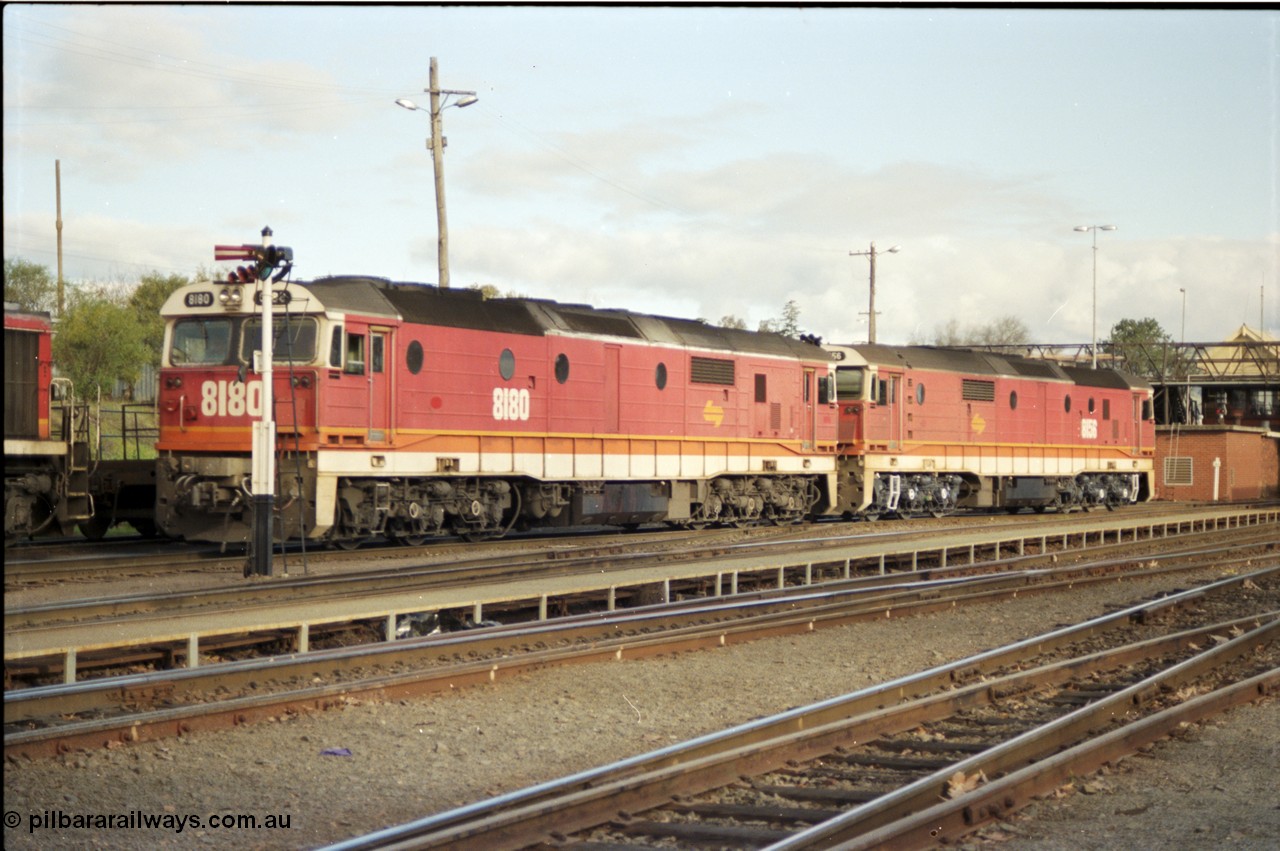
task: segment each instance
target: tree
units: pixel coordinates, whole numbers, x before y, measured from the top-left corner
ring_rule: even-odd
[[[52,312],[56,309],[57,283],[46,267],[20,258],[12,258],[4,260],[4,301],[16,303],[24,310]]]
[[[788,301],[784,306],[781,317],[761,321],[758,326],[758,331],[765,333],[776,333],[795,338],[799,336],[801,330],[799,324],[800,308],[794,299]]]
[[[958,320],[952,317],[945,325],[936,325],[931,345],[947,347],[1011,345],[1025,344],[1030,338],[1030,332],[1023,321],[1013,315],[1005,315],[994,319],[985,324],[966,327],[962,329]]]
[[[746,321],[732,314],[729,314],[722,317],[718,324],[720,327],[737,330],[746,330],[747,326]]]
[[[486,300],[495,299],[502,296],[498,287],[492,284],[482,284],[476,283],[469,286],[468,289],[480,292],[483,299]]]
[[[1117,366],[1138,375],[1155,378],[1178,374],[1180,357],[1172,345],[1174,341],[1156,319],[1147,317],[1139,320],[1122,319],[1112,327],[1108,340],[1102,344],[1103,350],[1111,354]]]
[[[136,381],[149,354],[142,327],[130,307],[111,300],[100,292],[73,292],[53,340],[53,358],[60,372],[74,382],[77,395],[86,398],[94,397],[100,389],[105,396],[111,393],[117,380]]]
[[[174,291],[189,283],[189,279],[177,274],[161,275],[157,270],[142,276],[140,282],[128,297],[128,306],[140,328],[142,341],[151,350],[153,363],[159,365],[164,332],[164,321],[160,314],[163,304]]]
[[[1005,315],[992,320],[985,325],[979,326],[970,333],[971,344],[980,345],[1008,345],[1023,344],[1029,341],[1030,337],[1029,330],[1023,321],[1013,315]]]

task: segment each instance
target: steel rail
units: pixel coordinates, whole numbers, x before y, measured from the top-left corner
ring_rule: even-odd
[[[1032,688],[1059,685],[1114,665],[1193,648],[1222,623],[1015,673],[996,679],[825,722],[818,716],[791,713],[790,722],[773,737],[748,739],[740,736],[718,742],[716,747],[677,761],[652,760],[639,771],[620,762],[599,773],[593,782],[582,782],[582,775],[529,790],[527,801],[517,802],[518,793],[331,845],[330,850],[421,848],[480,849],[520,848],[609,822],[620,813],[637,813],[669,802],[673,796],[726,786],[746,775],[758,775],[952,715],[958,710],[996,703],[1002,694],[1020,694]],[[1258,645],[1280,637],[1280,620],[1271,612],[1271,620],[1236,639],[1210,649],[1123,690],[867,803],[800,834],[811,847],[827,847],[847,834],[856,835],[925,808],[944,796],[948,780],[957,773],[997,776],[1004,770],[1052,755],[1067,740],[1076,740],[1123,717],[1166,685],[1179,685]],[[1280,678],[1280,669],[1267,676],[1265,688],[1272,691]]]
[[[1060,718],[894,792],[769,847],[774,851],[796,851],[821,848],[876,848],[887,840],[922,833],[924,807],[946,797],[947,780],[956,773],[1003,778],[998,787],[981,795],[961,795],[944,806],[933,807],[929,832],[948,824],[953,837],[958,829],[972,830],[1030,802],[1031,797],[1057,787],[1068,777],[1061,772],[1075,765],[1100,764],[1123,756],[1170,732],[1189,710],[1172,708],[1145,719],[1145,727],[1134,727],[1122,720],[1160,695],[1184,686],[1229,661],[1280,637],[1280,622],[1272,612],[1270,622],[1209,649],[1111,695],[1088,704]],[[1280,688],[1280,667],[1239,682],[1226,700],[1201,701],[1192,712],[1194,720],[1210,707],[1227,707],[1262,697]],[[1074,753],[1049,767],[1038,764],[1073,742]],[[1089,737],[1119,721],[1125,725],[1100,739]],[[888,835],[870,835],[870,830],[884,830]]]
[[[803,567],[808,585],[813,565],[827,563],[827,554],[808,553],[795,564],[771,565],[761,556],[728,557],[615,571],[589,560],[590,573],[577,572],[568,560],[555,561],[540,577],[521,572],[522,585],[477,582],[473,575],[462,589],[446,580],[433,590],[419,584],[422,577],[395,571],[373,577],[348,576],[305,580],[298,583],[82,601],[6,610],[6,661],[65,656],[70,670],[78,655],[90,651],[178,641],[197,648],[200,639],[265,630],[291,629],[303,636],[313,625],[380,619],[391,625],[397,615],[433,609],[472,609],[478,622],[483,607],[537,600],[541,619],[552,597],[568,599],[576,595],[609,593],[611,607],[616,589],[682,580],[717,581],[727,574],[731,577],[731,593],[737,590],[738,577],[776,570],[780,586],[789,567]],[[1236,524],[1191,534],[1210,535],[1262,528],[1262,517],[1236,518]],[[844,576],[851,576],[852,557],[845,555]],[[319,595],[299,599],[299,593],[319,587]],[[541,594],[527,583],[548,582]],[[1122,531],[1116,531],[1117,546],[1124,547]],[[1072,551],[1078,555],[1098,551],[1093,549]],[[149,617],[155,626],[145,626]]]
[[[466,806],[344,842],[333,847],[345,850],[379,847],[408,838],[456,833],[461,826],[519,811],[529,812],[553,807],[552,801],[564,796],[596,789],[617,777],[634,777],[663,769],[686,766],[727,751],[750,751],[780,737],[824,725],[847,724],[851,718],[872,715],[886,706],[979,677],[1030,654],[1038,654],[1102,632],[1122,622],[1147,618],[1150,603],[1142,603],[1002,647],[845,695],[755,721],[605,766]],[[1161,603],[1188,602],[1280,573],[1280,563],[1265,569],[1168,596]]]
[[[937,595],[931,584],[980,574],[1013,588],[1013,596],[1030,585],[1056,581],[1068,581],[1069,577],[1095,575],[1101,572],[1115,574],[1133,571],[1134,558],[1126,557],[1104,561],[1064,566],[1049,570],[1008,570],[1013,565],[1004,565],[1006,573],[995,572],[1003,565],[988,564],[958,568],[933,568],[909,574],[892,574],[813,584],[806,579],[804,587],[811,589],[811,597],[801,594],[786,586],[780,570],[776,588],[762,591],[722,595],[718,586],[715,595],[687,600],[684,605],[699,607],[700,612],[709,612],[715,607],[733,607],[739,603],[764,600],[777,596],[786,596],[788,608],[818,605],[818,601],[839,601],[844,594],[863,595],[866,605],[879,610],[879,605],[874,598],[864,596],[886,588],[893,589],[898,598],[886,602],[883,606],[886,618],[896,608],[900,609],[913,594]],[[312,616],[303,611],[291,613],[299,619],[300,627],[286,626],[282,628],[286,641],[297,630],[296,643],[301,654],[309,651],[309,637],[312,629],[321,629],[328,623],[343,625],[362,622],[347,610],[347,617],[328,621]],[[235,629],[215,613],[200,616],[214,619],[216,628],[232,646],[277,641],[281,639],[281,631]],[[1142,558],[1156,563],[1224,555],[1245,545],[1237,540],[1226,546],[1205,547],[1162,553],[1157,558],[1145,553]],[[156,647],[151,653],[160,656],[178,651],[162,650],[166,645],[161,634],[157,632],[136,639],[130,644],[118,636],[114,639],[117,646]],[[578,623],[597,624],[601,614],[591,614],[558,618],[554,621],[567,629]],[[11,659],[6,661],[7,670],[20,671],[22,665],[57,665],[59,657],[46,655],[47,662],[41,662],[39,655],[27,662]],[[64,683],[73,683],[77,654],[68,653],[69,658],[60,658],[64,668]],[[1235,536],[1255,537],[1263,532],[1253,527],[1244,527],[1233,532]],[[190,657],[199,652],[199,644],[186,636],[186,651]],[[99,623],[75,627],[96,634],[104,625]],[[197,617],[191,614],[183,622],[184,630],[198,629],[198,624],[189,623]],[[1000,585],[992,585],[985,592],[990,600],[999,591]],[[119,650],[129,658],[142,659],[138,650],[129,651]],[[392,622],[387,617],[382,628],[388,636],[392,634]],[[911,578],[905,588],[897,588],[905,577]],[[1183,570],[1192,568],[1175,566],[1164,569]],[[524,629],[518,623],[505,629]],[[679,611],[678,604],[667,604],[674,611]],[[647,612],[652,610],[642,607],[631,611]],[[485,635],[503,635],[499,632],[485,631]],[[376,612],[372,617],[385,618],[382,613]],[[403,642],[396,642],[395,647],[404,647]],[[17,636],[11,633],[10,638],[16,642]],[[356,647],[354,652],[364,652]]]
[[[145,539],[108,539],[97,542],[82,541],[49,545],[38,543],[8,551],[4,569],[6,584],[44,582],[56,579],[81,579],[97,574],[143,575],[148,573],[241,570],[246,556],[221,554],[216,547],[183,544],[181,553],[171,552],[172,543]],[[714,548],[716,538],[748,535],[775,538],[806,534],[827,524],[780,527],[759,526],[742,529],[705,530],[693,533],[683,529],[624,533],[587,530],[511,538],[479,544],[459,545],[458,539],[444,539],[413,548],[394,544],[364,550],[377,558],[417,552],[448,557],[453,550],[472,556],[482,547],[485,551],[543,547],[551,550],[571,541],[575,546],[624,547],[631,549],[651,544],[658,546],[683,538],[700,540]],[[1225,505],[1180,503],[1177,510],[1185,522],[1205,521],[1227,512],[1276,510],[1274,506],[1266,503],[1240,503]],[[74,552],[68,559],[59,550],[101,549],[118,541],[122,545],[147,545],[147,550],[170,544],[170,552],[121,554],[106,561],[98,552],[91,559]],[[1128,520],[1171,515],[1171,506],[1150,503],[1126,508],[1121,516]],[[925,530],[905,528],[868,533],[866,524],[860,524],[862,531],[828,537],[838,542],[873,534],[888,536],[917,534]],[[351,560],[351,551],[321,548],[308,551],[307,559],[322,562]],[[1040,519],[1001,515],[979,517],[985,522],[995,521],[1008,529],[1034,526]],[[1089,524],[1097,521],[1095,516],[1084,514],[1054,515],[1054,522]],[[286,562],[301,559],[297,548],[277,557]],[[956,515],[947,519],[964,522],[974,515]],[[732,543],[728,546],[752,546],[761,542]]]
[[[311,631],[326,628],[345,628],[364,619],[381,619],[386,636],[393,636],[394,620],[380,611],[360,617],[349,609],[337,609],[331,618],[322,618],[301,606],[294,612],[279,615],[277,620],[255,628],[252,622],[233,624],[219,617],[219,613],[182,614],[183,636],[165,635],[159,626],[126,641],[119,621],[114,623],[114,645],[119,658],[141,660],[148,657],[179,654],[185,641],[188,664],[200,650],[201,634],[211,649],[292,639],[303,653],[309,648]],[[929,568],[919,572],[894,575],[851,578],[843,581],[812,582],[812,576],[805,576],[805,587],[816,587],[824,593],[846,590],[850,593],[868,594],[878,587],[895,584],[899,576],[910,576],[917,584],[943,578],[968,576],[977,573],[993,573],[1001,564],[980,564],[956,568]],[[12,651],[6,662],[6,672],[18,677],[23,668],[56,668],[61,663],[65,683],[73,682],[79,660],[79,648],[42,655]],[[1247,545],[1247,541],[1233,540],[1230,545],[1206,547],[1162,554],[1157,558],[1145,553],[1141,558],[1157,562],[1175,562],[1182,558],[1200,558],[1215,554],[1225,554]],[[1057,568],[1062,577],[1101,571],[1121,572],[1133,567],[1134,557],[1127,557]],[[745,594],[731,593],[727,599],[746,601],[796,593],[786,586],[782,568],[778,568],[776,589]],[[100,633],[106,622],[46,628],[51,637],[62,631],[86,633],[101,643]],[[1232,531],[1207,533],[1257,539],[1256,543],[1267,542],[1266,531],[1253,527],[1237,527]],[[15,645],[28,640],[33,631],[10,631],[9,638]],[[1028,575],[1038,582],[1046,581],[1046,572],[1028,572],[1025,568],[1017,576]],[[721,582],[717,576],[716,591],[711,599],[722,600]],[[432,609],[422,598],[416,598],[416,609]],[[169,623],[169,616],[156,616],[156,624]],[[1040,561],[1035,557],[1025,557],[1011,562]],[[114,656],[105,656],[96,664],[105,665]],[[137,623],[148,623],[134,618],[131,627],[137,633]],[[588,614],[588,622],[595,622],[596,614]],[[918,585],[925,593],[929,593],[927,585]],[[731,585],[736,592],[736,576]],[[210,620],[210,626],[200,626]]]
[[[419,573],[438,573],[443,565],[460,572],[482,570],[495,565],[513,565],[508,549],[536,549],[533,554],[521,554],[519,564],[534,569],[554,560],[565,567],[587,562],[630,563],[646,559],[696,561],[743,553],[764,556],[777,551],[805,548],[816,554],[825,549],[858,548],[873,543],[886,559],[913,557],[933,551],[932,539],[948,535],[973,535],[958,548],[981,549],[1007,543],[1022,549],[1022,542],[1062,537],[1065,547],[1071,538],[1079,537],[1083,549],[1095,534],[1103,544],[1109,532],[1121,539],[1126,531],[1135,538],[1143,528],[1151,538],[1158,526],[1166,537],[1171,527],[1178,533],[1215,530],[1234,525],[1280,522],[1280,509],[1252,505],[1246,506],[1148,511],[1104,516],[1060,516],[1013,519],[1000,517],[997,524],[974,529],[957,525],[872,532],[863,529],[853,534],[814,536],[811,527],[775,527],[694,534],[682,531],[631,535],[622,540],[615,536],[589,536],[573,544],[586,552],[565,554],[565,538],[493,542],[486,549],[501,548],[497,554],[476,554],[473,546],[465,548],[466,559],[436,549],[431,552],[435,559],[419,564],[318,576],[292,574],[248,585],[257,590],[276,588],[287,594],[289,589],[356,580],[370,583],[385,580],[402,581]],[[84,608],[122,607],[135,603],[145,604],[153,595],[125,595],[79,601]],[[243,558],[210,557],[205,553],[197,555],[199,568],[178,564],[174,572],[243,566]],[[36,616],[49,605],[6,609],[6,617]],[[235,594],[243,592],[245,584],[176,594]],[[745,534],[764,539],[733,542],[715,541],[718,536]],[[684,539],[695,543],[683,553],[674,553],[664,547]],[[325,551],[319,555],[350,561],[351,552]],[[143,557],[143,562],[172,560],[172,554]],[[376,557],[393,557],[401,549],[373,551]],[[6,582],[12,569],[23,570],[6,564]],[[1020,535],[1019,529],[1035,534]]]
[[[98,747],[110,741],[150,740],[269,717],[287,708],[310,710],[329,708],[355,696],[392,698],[491,682],[550,665],[639,658],[669,651],[722,647],[771,635],[795,634],[848,623],[950,610],[961,604],[1071,588],[1089,581],[1114,581],[1114,577],[1066,578],[1035,589],[1028,586],[1036,577],[1021,573],[975,580],[938,582],[932,590],[914,586],[862,600],[842,590],[819,595],[810,591],[779,600],[745,601],[691,601],[668,610],[634,611],[609,619],[585,615],[566,625],[554,624],[486,630],[442,639],[432,637],[367,648],[350,648],[168,672],[160,672],[15,691],[5,694],[5,723],[16,730],[5,734],[5,754],[47,755],[76,747]],[[200,699],[218,687],[231,691],[268,678],[279,681],[323,671],[334,673],[438,658],[443,653],[480,660],[434,667],[428,670],[218,701],[120,714],[121,707],[159,699],[169,702]],[[1200,599],[1225,587],[1270,574],[1266,571],[1232,578],[1156,601],[1163,607]],[[75,714],[107,717],[50,726],[43,720]],[[555,645],[548,650],[518,653],[512,647]],[[1152,603],[1130,609],[1149,617]],[[1065,568],[1041,573],[1041,577],[1077,571]],[[705,623],[711,617],[735,617],[727,623]],[[1127,616],[1123,613],[1099,619],[1101,625]],[[1064,631],[1062,641],[1079,634]],[[38,729],[18,730],[35,722]]]
[[[1186,724],[1199,722],[1280,691],[1280,672],[1274,669],[1196,697],[1056,754],[988,783],[963,796],[936,805],[845,842],[834,844],[825,839],[813,845],[783,843],[771,846],[770,851],[785,851],[807,847],[847,851],[862,851],[890,847],[920,848],[958,839],[992,821],[1024,807],[1076,777],[1088,775],[1171,734]]]

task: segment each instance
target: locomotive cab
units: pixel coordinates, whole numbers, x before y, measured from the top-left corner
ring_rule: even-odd
[[[269,291],[273,300],[273,416],[281,439],[280,470],[281,504],[289,506],[300,500],[313,476],[318,385],[328,352],[319,343],[333,323],[312,295],[289,284],[262,284],[257,291],[233,284],[199,283],[177,290],[161,309],[167,323],[158,397],[159,416],[157,522],[168,535],[195,539],[240,542],[251,510],[251,424],[263,418],[264,393],[261,360],[262,328],[259,301]],[[279,518],[285,534],[291,534],[311,522],[306,512],[282,511]]]

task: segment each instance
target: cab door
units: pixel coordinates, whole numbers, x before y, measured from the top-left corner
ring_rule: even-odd
[[[877,388],[878,400],[884,421],[887,426],[888,440],[888,449],[900,449],[902,440],[904,415],[899,395],[902,383],[902,374],[880,369]]]
[[[392,335],[389,328],[381,327],[370,327],[368,340],[369,346],[368,395],[369,408],[368,437],[369,442],[389,442],[391,399],[391,347]]]
[[[815,406],[815,392],[816,370],[807,366],[804,370],[803,385],[803,403],[802,448],[807,451],[811,451],[817,446],[817,420]]]

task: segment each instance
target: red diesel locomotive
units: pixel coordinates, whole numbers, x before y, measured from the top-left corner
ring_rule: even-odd
[[[1084,508],[1150,499],[1154,440],[1149,384],[1122,374],[963,350],[877,346],[820,346],[779,335],[730,330],[697,322],[523,298],[484,299],[479,293],[360,277],[332,277],[309,282],[195,284],[176,291],[165,305],[166,351],[160,381],[157,523],[169,535],[206,541],[247,542],[252,528],[251,423],[262,418],[262,380],[253,367],[262,332],[256,305],[267,291],[273,300],[274,418],[278,435],[275,537],[320,539],[349,547],[377,535],[414,543],[436,536],[496,537],[515,527],[662,522],[680,525],[783,523],[820,516],[940,515],[967,508]]]
[[[70,532],[78,523],[89,520],[95,510],[89,489],[91,445],[87,404],[76,404],[70,381],[53,376],[51,348],[52,323],[48,312],[28,311],[6,302],[4,313],[4,349],[5,545],[34,535]]]
[[[1126,504],[1151,498],[1155,435],[1149,383],[1110,369],[1097,370],[971,350],[864,345],[828,347],[837,363],[837,395],[840,405],[838,510],[846,514],[946,514],[959,508],[1070,509]]]
[[[357,277],[333,277],[309,282],[197,284],[177,290],[165,304],[166,351],[160,379],[157,522],[168,535],[210,541],[245,542],[251,529],[251,422],[262,417],[262,386],[253,364],[262,331],[255,304],[269,291],[274,304],[274,416],[278,436],[275,537],[322,539],[350,546],[377,534],[412,543],[437,535],[498,536],[515,526],[665,522],[696,527],[713,523],[791,522],[832,510],[835,499],[837,418],[834,363],[824,349],[779,335],[728,330],[696,322],[528,299],[485,299],[477,292]]]

